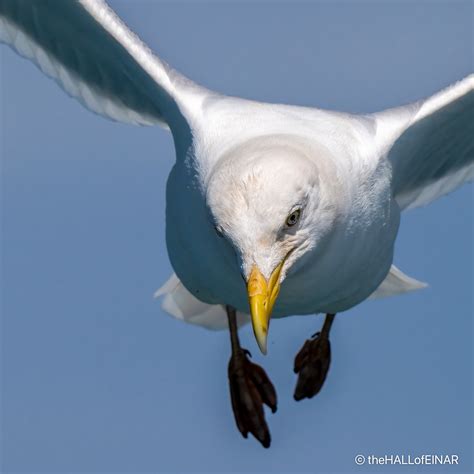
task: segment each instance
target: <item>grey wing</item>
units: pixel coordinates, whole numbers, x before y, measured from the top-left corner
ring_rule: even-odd
[[[392,166],[393,193],[402,210],[427,204],[474,178],[474,75],[471,75],[427,99],[410,105],[385,111],[374,115],[377,131],[377,140],[383,154],[387,156]]]
[[[135,34],[131,32],[103,0],[58,1],[54,0],[0,0],[0,41],[8,44],[20,54],[35,62],[45,74],[53,78],[71,95],[92,111],[111,119],[127,123],[146,125],[160,124],[166,127],[178,122],[184,117],[189,121],[200,101],[209,91],[196,85],[175,71],[150,51]]]

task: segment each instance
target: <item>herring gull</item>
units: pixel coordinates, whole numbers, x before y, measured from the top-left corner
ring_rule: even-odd
[[[401,211],[427,204],[474,178],[474,74],[430,97],[412,104],[372,114],[356,115],[305,107],[263,103],[219,94],[193,83],[154,55],[102,0],[51,2],[43,0],[0,0],[0,40],[30,60],[91,111],[116,121],[140,125],[159,125],[171,130],[176,150],[176,162],[170,174],[167,189],[166,234],[169,257],[175,273],[155,295],[163,298],[163,309],[179,319],[213,329],[230,328],[232,351],[229,367],[231,399],[237,426],[245,438],[250,431],[266,448],[270,445],[270,435],[263,411],[263,403],[276,411],[276,391],[262,368],[250,361],[238,338],[238,326],[251,320],[258,346],[265,354],[270,319],[299,314],[326,313],[326,319],[320,332],[306,341],[295,359],[294,368],[298,375],[294,399],[310,398],[321,390],[330,365],[329,332],[336,313],[348,310],[368,298],[390,296],[421,288],[426,285],[404,274],[392,264]]]

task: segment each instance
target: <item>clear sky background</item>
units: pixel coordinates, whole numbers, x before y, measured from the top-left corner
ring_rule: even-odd
[[[473,189],[470,185],[431,205],[405,214],[402,221],[394,262],[406,273],[431,284],[428,289],[402,297],[365,303],[337,317],[332,332],[333,362],[324,390],[314,399],[297,403],[292,398],[295,381],[293,358],[306,338],[318,330],[323,317],[294,317],[272,323],[268,357],[260,356],[249,327],[241,332],[241,340],[271,377],[279,393],[279,412],[266,415],[274,438],[270,450],[265,450],[253,439],[244,440],[235,427],[227,388],[228,333],[211,333],[167,317],[151,295],[172,273],[164,241],[165,181],[175,158],[171,137],[160,128],[136,128],[107,121],[85,110],[30,64],[2,46],[1,78],[2,230],[2,467],[4,472],[118,472],[417,472],[416,467],[355,466],[355,454],[458,454],[460,466],[426,466],[423,472],[472,472],[473,374]],[[430,95],[472,71],[472,1],[427,2],[181,3],[110,1],[115,10],[161,57],[192,79],[220,92],[268,101],[308,105],[354,112],[372,112]]]

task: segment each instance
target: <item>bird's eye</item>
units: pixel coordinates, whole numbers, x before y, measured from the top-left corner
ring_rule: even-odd
[[[214,226],[216,234],[220,237],[223,237],[223,231],[221,227],[217,225]]]
[[[297,209],[291,213],[287,218],[286,221],[286,225],[289,227],[291,227],[295,225],[299,220],[301,213],[301,209]]]

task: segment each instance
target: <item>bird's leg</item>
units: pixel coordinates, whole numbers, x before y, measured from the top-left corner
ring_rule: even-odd
[[[298,401],[304,398],[311,398],[321,390],[327,375],[330,366],[331,354],[329,333],[336,314],[327,314],[325,320],[322,330],[314,335],[308,340],[306,340],[303,346],[296,356],[294,363],[294,372],[298,374],[298,378],[294,394],[294,399]]]
[[[265,420],[263,404],[269,406],[274,414],[277,408],[276,392],[271,382],[263,369],[249,360],[250,354],[248,350],[241,348],[238,333],[235,308],[226,307],[229,325],[232,349],[232,353],[228,367],[228,374],[232,406],[237,426],[242,435],[247,438],[249,431],[267,449],[270,445],[271,439],[269,430]]]

